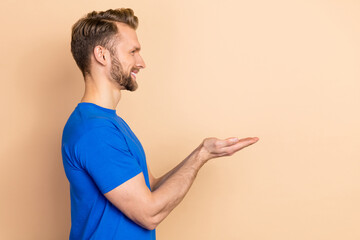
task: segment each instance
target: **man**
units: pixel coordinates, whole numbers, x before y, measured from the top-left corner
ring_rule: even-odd
[[[141,48],[136,35],[138,20],[131,9],[118,9],[102,12],[92,12],[73,25],[72,32],[71,51],[76,62],[83,74],[85,82],[85,91],[84,96],[71,115],[65,126],[62,141],[62,151],[64,168],[70,184],[72,225],[69,239],[155,239],[155,228],[181,201],[188,191],[201,167],[209,160],[216,157],[229,156],[243,148],[257,142],[259,138],[247,138],[243,139],[233,138],[222,140],[214,138],[207,138],[184,160],[172,170],[160,178],[155,178],[150,172],[147,167],[144,151],[139,141],[124,120],[116,114],[116,107],[121,97],[121,90],[135,91],[138,85],[136,81],[137,75],[141,69],[145,68],[145,64],[140,54]]]

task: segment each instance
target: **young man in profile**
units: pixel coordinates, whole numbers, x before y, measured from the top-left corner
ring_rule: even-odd
[[[136,240],[155,239],[155,228],[181,201],[191,186],[200,168],[209,160],[216,157],[229,156],[243,148],[257,142],[258,138],[251,138],[239,139],[234,137],[223,140],[215,138],[207,138],[184,160],[172,170],[159,178],[155,178],[148,170],[144,151],[140,142],[124,120],[116,114],[116,107],[121,97],[121,90],[135,91],[138,85],[136,81],[137,75],[141,69],[145,68],[145,64],[140,54],[140,45],[135,31],[138,25],[138,19],[130,8],[124,9],[108,10],[104,12],[91,12],[76,22],[72,29],[71,51],[76,62],[83,74],[85,82],[85,94],[69,118],[64,128],[62,142],[62,152],[64,168],[70,184],[72,226],[69,239],[132,239]]]

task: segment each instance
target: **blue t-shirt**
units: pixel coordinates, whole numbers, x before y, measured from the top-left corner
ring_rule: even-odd
[[[155,240],[155,230],[148,230],[136,224],[105,198],[104,194],[108,192],[142,172],[145,178],[146,186],[150,187],[145,154],[141,144],[125,121],[116,114],[116,110],[104,108],[92,103],[79,103],[69,118],[64,128],[62,139],[62,149],[63,163],[66,175],[70,183],[71,209],[71,222],[70,240],[92,239],[147,240]]]

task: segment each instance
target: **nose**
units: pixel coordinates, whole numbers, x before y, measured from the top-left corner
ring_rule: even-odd
[[[136,66],[139,68],[145,68],[146,67],[145,63],[143,59],[140,55],[139,53],[138,56]]]

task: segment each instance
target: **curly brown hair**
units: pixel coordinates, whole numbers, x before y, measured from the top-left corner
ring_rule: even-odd
[[[118,33],[118,29],[116,23],[117,22],[125,23],[133,29],[136,30],[138,26],[138,18],[134,15],[134,11],[129,8],[122,8],[118,9],[110,9],[106,11],[94,11],[89,13],[84,17],[78,20],[72,27],[71,50],[73,56],[84,77],[86,74],[90,73],[90,56],[94,48],[99,45],[106,48],[113,53],[116,40],[114,36]]]

